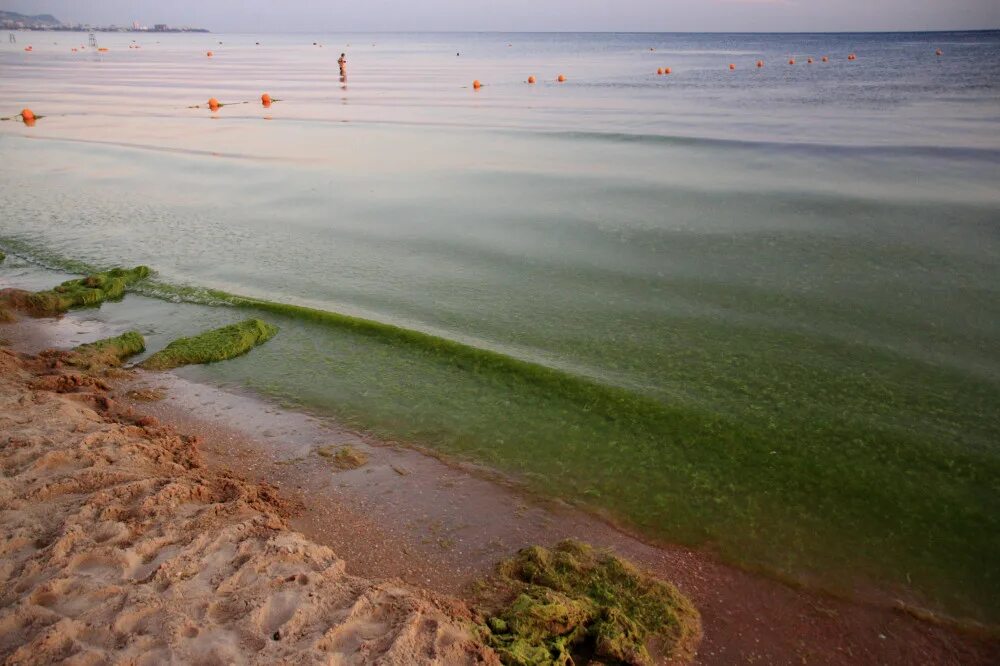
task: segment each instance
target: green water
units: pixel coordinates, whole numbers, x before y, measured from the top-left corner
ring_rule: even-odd
[[[814,337],[764,331],[744,336],[736,346],[726,329],[678,319],[672,328],[678,342],[664,360],[686,369],[685,382],[729,393],[727,415],[679,400],[669,403],[558,371],[418,333],[340,315],[159,285],[153,289],[162,299],[130,295],[124,303],[72,314],[123,329],[139,324],[154,352],[175,337],[254,315],[280,325],[281,334],[249,355],[230,362],[180,371],[190,379],[248,387],[286,403],[335,414],[341,421],[391,439],[430,444],[441,451],[514,473],[536,491],[573,498],[607,511],[651,536],[714,548],[726,558],[793,578],[812,573],[836,588],[876,578],[906,583],[952,611],[978,616],[995,612],[989,557],[999,546],[996,502],[1000,463],[990,449],[999,431],[996,383],[888,353],[830,342],[818,347]],[[680,343],[685,335],[699,337],[698,354]],[[214,307],[184,301],[180,298],[215,299]],[[720,387],[720,374],[733,377]],[[25,249],[7,240],[3,247]]]

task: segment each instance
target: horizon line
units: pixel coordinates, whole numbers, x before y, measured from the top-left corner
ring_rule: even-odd
[[[486,30],[476,29],[454,30],[295,30],[274,31],[220,30],[183,26],[189,30],[203,30],[210,34],[250,34],[254,35],[309,34],[609,34],[663,35],[670,34],[788,35],[823,34],[831,35],[842,34],[912,34],[939,33],[975,33],[1000,32],[1000,26],[988,28],[888,29],[862,30],[790,30],[772,31],[750,30],[683,30],[661,31],[637,30]],[[74,30],[72,26],[65,26],[61,29],[8,28],[4,30],[15,32],[86,32],[87,30]],[[191,34],[183,32],[161,32],[153,30],[136,30],[131,28],[120,31],[124,33]],[[117,24],[109,24],[105,26],[93,24],[77,24],[95,28],[117,27],[126,28]]]

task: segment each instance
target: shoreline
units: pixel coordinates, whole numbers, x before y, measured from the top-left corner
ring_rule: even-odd
[[[695,663],[711,664],[762,659],[771,662],[857,663],[858,659],[883,663],[989,663],[1000,654],[997,641],[925,622],[900,609],[845,600],[801,589],[722,564],[707,554],[678,547],[655,547],[632,537],[599,518],[569,506],[532,498],[467,466],[449,464],[436,457],[337,427],[332,421],[276,407],[259,399],[191,382],[172,374],[140,371],[112,388],[114,399],[181,432],[199,437],[207,468],[220,474],[235,471],[253,481],[273,484],[280,496],[298,509],[289,518],[289,526],[345,558],[348,573],[381,580],[399,580],[434,594],[468,596],[469,584],[487,574],[497,561],[532,543],[547,545],[566,537],[576,537],[613,550],[676,585],[693,600],[703,616],[704,634]],[[94,330],[74,330],[75,320],[64,318],[56,341],[50,320],[29,320],[0,329],[6,335],[14,332],[14,348],[23,352],[37,351],[73,337],[100,338]],[[355,470],[334,471],[314,450],[330,442],[357,447],[369,456],[369,463]],[[165,400],[150,402],[129,401],[125,396],[132,390],[165,388]]]
[[[0,424],[4,435],[0,455],[4,471],[2,483],[3,554],[0,653],[11,664],[94,663],[125,660],[142,665],[178,659],[203,663],[321,663],[332,659],[373,660],[393,664],[422,663],[496,664],[496,658],[472,632],[471,615],[460,603],[391,581],[376,583],[346,573],[344,563],[333,551],[289,529],[290,505],[278,496],[274,488],[204,464],[197,436],[181,433],[116,402],[110,386],[97,376],[64,371],[59,353],[33,356],[18,353],[0,348]]]
[[[837,454],[847,435],[826,429],[824,438],[799,440],[802,422],[794,421],[782,439],[745,420],[747,413],[682,408],[667,419],[631,419],[634,410],[662,415],[673,406],[652,404],[640,394],[626,396],[629,410],[620,409],[621,385],[601,385],[557,367],[543,367],[494,351],[342,313],[248,298],[203,288],[173,286],[155,280],[137,284],[116,311],[79,312],[79,317],[114,334],[137,323],[147,327],[156,348],[172,335],[186,335],[190,326],[215,326],[244,311],[277,323],[286,331],[255,358],[180,373],[198,380],[255,387],[255,394],[325,414],[342,414],[356,428],[368,429],[389,440],[433,442],[437,448],[421,452],[488,465],[520,480],[518,491],[568,499],[650,543],[673,543],[709,550],[735,566],[796,585],[892,606],[898,596],[906,607],[925,609],[953,624],[988,622],[994,598],[984,593],[991,578],[978,574],[972,588],[946,575],[969,577],[964,563],[973,551],[953,550],[933,559],[928,553],[943,550],[944,538],[927,540],[928,529],[911,536],[911,548],[900,552],[898,535],[924,518],[947,516],[974,544],[990,540],[989,519],[954,521],[947,486],[963,493],[988,474],[988,467],[968,465],[957,475],[940,477],[919,451],[933,451],[930,440],[912,440],[913,450],[896,445],[897,459],[858,489],[850,484],[858,477],[833,462],[873,465],[872,455],[859,453],[867,439],[849,440],[853,453]],[[13,256],[42,272],[31,277],[39,288],[50,286],[49,270],[95,272],[97,268],[55,256],[39,262],[37,251],[15,243]],[[848,525],[836,498],[840,498],[861,525],[805,534],[805,519],[830,518],[818,525]],[[928,501],[919,474],[942,481],[941,502]],[[888,500],[895,524],[871,502]],[[300,363],[304,357],[328,364],[321,372]],[[787,531],[769,542],[754,531]],[[981,402],[979,383],[962,394]],[[950,531],[938,520],[940,536],[962,536],[960,530]],[[912,565],[929,561],[937,577]],[[931,457],[951,464],[944,447]],[[909,515],[907,506],[939,508]],[[863,394],[857,394],[856,407],[867,415]],[[911,409],[894,416],[898,420],[915,416]],[[880,540],[896,548],[872,549]],[[625,482],[644,475],[646,484]],[[301,372],[286,372],[289,362]],[[566,379],[568,387],[549,385]],[[167,323],[163,309],[172,309]]]

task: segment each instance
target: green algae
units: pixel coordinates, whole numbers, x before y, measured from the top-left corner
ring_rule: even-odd
[[[516,475],[537,492],[581,501],[651,538],[710,549],[722,559],[770,575],[845,595],[869,587],[902,598],[912,605],[995,623],[1000,616],[1000,578],[994,555],[1000,548],[1000,458],[992,445],[1000,436],[996,378],[906,357],[904,353],[800,333],[741,327],[738,341],[718,322],[680,317],[662,324],[663,356],[659,362],[682,392],[665,396],[614,384],[614,378],[589,378],[387,324],[309,308],[242,297],[215,290],[145,280],[129,290],[167,301],[226,307],[208,311],[191,304],[188,313],[212,312],[198,328],[207,329],[248,316],[273,316],[283,329],[281,338],[252,359],[212,367],[204,376],[249,385],[274,396],[281,406],[332,411],[346,423],[388,439],[413,442]],[[0,238],[5,248],[52,268],[86,274],[98,268]],[[746,289],[738,296],[775,314],[777,305]],[[711,301],[723,309],[736,306],[716,293]],[[183,321],[176,321],[170,336],[184,336]]]
[[[2,251],[0,251],[0,263],[2,263],[6,258],[6,254]]]
[[[110,270],[91,274],[83,278],[71,280],[62,283],[53,289],[28,294],[24,299],[24,305],[30,313],[41,316],[48,316],[60,314],[74,308],[97,306],[107,300],[117,300],[123,297],[127,287],[149,276],[151,271],[146,266],[138,266],[132,269],[115,268]]]
[[[484,585],[488,590],[486,603],[501,606],[486,621],[482,633],[504,663],[519,666],[569,666],[579,661],[579,655],[591,655],[595,663],[643,665],[654,663],[648,645],[655,642],[660,657],[681,661],[690,660],[701,634],[700,616],[693,604],[672,585],[642,572],[626,561],[577,541],[566,540],[551,550],[538,546],[523,549],[514,558],[499,563],[495,577]]]
[[[881,418],[870,406],[892,394],[900,418],[929,414],[945,415],[953,404],[988,415],[988,383],[911,363],[885,352],[867,352],[863,361],[884,370],[879,378],[820,368],[797,357],[770,360],[796,388],[820,385],[830,393],[821,397],[844,412],[804,420],[752,417],[737,410],[721,413],[679,400],[661,401],[653,396],[414,330],[335,312],[238,296],[214,290],[164,287],[158,297],[234,307],[253,313],[287,317],[288,336],[252,377],[263,387],[265,373],[273,384],[263,389],[291,403],[334,410],[342,419],[386,438],[413,441],[522,476],[534,491],[579,499],[653,538],[710,548],[725,560],[796,582],[806,581],[846,595],[861,582],[927,595],[915,601],[973,617],[998,617],[996,568],[980,566],[998,546],[995,505],[999,460],[978,445],[961,448],[937,431],[915,431]],[[297,361],[292,352],[323,360],[325,367],[307,372],[307,383],[286,376],[284,363]],[[916,385],[914,377],[924,378],[941,393],[912,393],[923,402],[908,403],[897,397]],[[972,443],[991,422],[970,418],[955,421]],[[840,357],[848,351],[833,344],[817,349],[820,359]],[[222,370],[233,381],[246,381],[245,370]],[[699,325],[706,340],[715,329]],[[791,398],[765,391],[767,399]],[[790,349],[801,343],[789,337]]]
[[[242,322],[205,332],[196,336],[182,338],[172,341],[167,347],[148,358],[142,364],[143,368],[155,370],[166,370],[186,365],[211,363],[235,358],[268,341],[278,332],[278,328],[259,319],[249,319]]]
[[[101,268],[88,262],[72,259],[51,250],[34,245],[16,237],[0,235],[0,251],[18,255],[30,262],[48,269],[84,275],[101,272]]]
[[[72,365],[86,369],[93,369],[101,367],[117,367],[126,359],[145,350],[145,341],[142,335],[136,331],[129,331],[121,335],[78,346],[72,352],[68,358],[68,362]]]

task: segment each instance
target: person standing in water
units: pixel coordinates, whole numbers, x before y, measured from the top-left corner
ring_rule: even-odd
[[[340,69],[340,76],[346,78],[346,66],[347,62],[345,53],[341,53],[340,57],[337,61]]]

